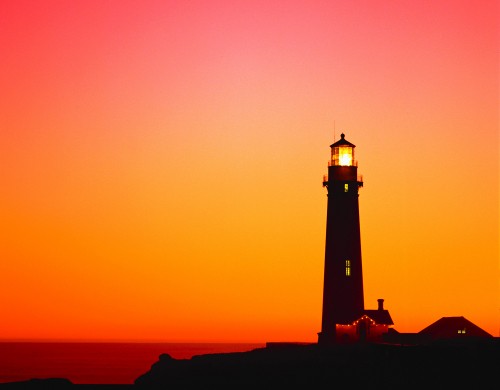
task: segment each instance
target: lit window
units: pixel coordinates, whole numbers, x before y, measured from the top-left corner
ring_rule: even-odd
[[[346,276],[351,276],[351,264],[350,260],[346,260]]]
[[[465,334],[466,333],[466,329],[464,328],[465,329],[460,329],[458,330],[458,334]]]
[[[348,183],[344,184],[344,192],[348,192],[348,184],[346,184]]]

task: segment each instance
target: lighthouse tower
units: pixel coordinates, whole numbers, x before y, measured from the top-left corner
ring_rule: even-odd
[[[364,301],[359,216],[358,191],[363,185],[362,179],[357,178],[357,162],[354,155],[355,145],[347,141],[342,133],[341,139],[331,145],[331,158],[328,169],[328,175],[324,177],[323,186],[327,188],[328,193],[326,235],[322,321],[322,328],[318,335],[318,344],[332,344],[339,340],[339,327],[348,327],[364,315]]]

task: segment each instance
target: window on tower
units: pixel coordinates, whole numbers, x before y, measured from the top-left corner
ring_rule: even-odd
[[[344,192],[348,192],[348,184],[346,184],[348,183],[344,184]]]
[[[351,264],[350,260],[346,260],[346,276],[351,276]]]

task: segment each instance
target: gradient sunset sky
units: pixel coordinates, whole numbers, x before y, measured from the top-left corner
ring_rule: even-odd
[[[383,298],[399,332],[417,332],[443,316],[463,316],[496,337],[500,330],[499,232],[499,2],[487,0],[399,1],[313,0],[141,1],[115,0],[33,1],[17,0],[0,3],[0,340],[94,340],[262,342],[271,341],[317,341],[321,320],[327,196],[322,184],[330,155],[330,146],[343,133],[354,145],[364,184],[359,195],[365,308],[376,309],[378,298]]]

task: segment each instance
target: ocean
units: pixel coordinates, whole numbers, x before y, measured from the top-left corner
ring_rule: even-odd
[[[265,343],[260,344],[240,343],[129,343],[75,342],[71,343],[61,342],[0,342],[0,383],[22,381],[37,378],[65,378],[76,384],[133,384],[135,379],[149,370],[152,364],[158,361],[159,354],[166,353],[177,359],[186,359],[196,355],[215,353],[238,352],[249,351],[256,348],[264,347]]]

